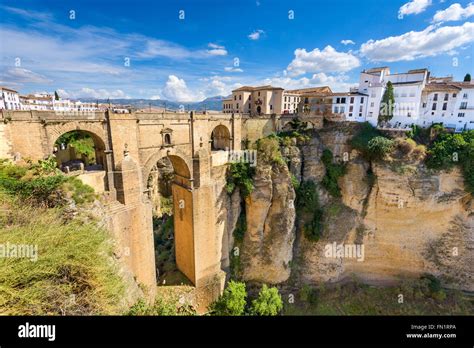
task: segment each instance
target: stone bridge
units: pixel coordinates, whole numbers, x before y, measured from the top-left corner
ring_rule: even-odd
[[[62,135],[72,131],[81,131],[90,134],[94,141],[97,161],[103,169],[94,174],[98,179],[93,186],[105,196],[109,228],[118,242],[118,255],[139,283],[145,285],[153,297],[156,285],[156,276],[152,222],[152,205],[149,192],[150,178],[156,179],[156,166],[161,159],[168,158],[173,166],[174,176],[172,185],[175,253],[178,269],[199,289],[204,289],[209,302],[221,293],[225,279],[225,272],[229,265],[229,242],[232,231],[227,225],[226,213],[222,197],[228,197],[225,193],[225,165],[222,161],[222,149],[240,150],[243,142],[252,142],[261,137],[285,128],[295,115],[289,115],[248,118],[239,115],[204,113],[156,113],[138,112],[127,114],[116,114],[108,111],[82,114],[68,114],[43,111],[3,111],[0,120],[0,158],[39,160],[57,152],[57,139]],[[308,119],[309,124],[319,128],[320,119]]]

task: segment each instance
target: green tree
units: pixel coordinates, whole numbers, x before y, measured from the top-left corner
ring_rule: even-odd
[[[211,306],[212,313],[216,315],[227,316],[238,316],[243,315],[245,310],[247,293],[245,283],[242,282],[230,281],[227,287],[224,291],[222,296],[215,302]]]
[[[283,306],[282,298],[278,291],[276,287],[269,288],[264,284],[258,295],[258,298],[252,301],[251,313],[252,315],[267,316],[274,316],[278,314],[282,310]]]
[[[464,82],[470,82],[471,80],[471,75],[468,73],[467,73],[464,78]]]
[[[386,88],[382,98],[379,114],[378,123],[386,122],[390,121],[393,117],[393,110],[395,102],[393,86],[391,82],[389,81],[386,86]]]
[[[54,92],[55,96],[55,100],[59,100],[60,98],[57,92],[57,91]]]

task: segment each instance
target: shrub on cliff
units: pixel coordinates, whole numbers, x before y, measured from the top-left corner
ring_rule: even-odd
[[[319,199],[316,184],[312,181],[303,181],[296,190],[296,211],[298,218],[302,224],[302,229],[306,238],[312,241],[318,241],[322,233],[323,227],[322,221],[323,219],[323,211],[320,207]]]
[[[245,283],[230,280],[228,284],[222,295],[217,301],[212,304],[210,308],[213,315],[226,316],[239,316],[244,314],[245,310],[247,294],[246,289]]]
[[[324,149],[321,159],[326,169],[326,173],[321,183],[324,188],[334,197],[340,197],[341,195],[340,189],[338,183],[338,179],[346,173],[346,168],[344,164],[339,164],[333,163],[333,153],[328,149]]]
[[[426,165],[430,168],[439,170],[450,169],[456,165],[460,165],[463,173],[465,185],[468,192],[474,193],[474,130],[470,130],[459,134],[453,134],[445,132],[441,133],[431,145],[428,150],[427,154]]]
[[[45,160],[41,160],[37,163],[20,166],[5,160],[0,161],[0,189],[9,194],[20,198],[32,204],[49,207],[53,207],[65,202],[65,198],[70,198],[79,204],[93,201],[95,197],[93,188],[82,183],[82,181],[74,177],[68,177],[56,170],[54,158]]]
[[[258,295],[257,299],[253,300],[250,311],[250,315],[267,316],[274,316],[280,313],[283,308],[283,302],[281,296],[278,291],[276,287],[269,288],[266,284],[264,284]]]
[[[230,194],[238,187],[244,197],[248,196],[253,191],[254,187],[252,178],[255,171],[255,167],[251,167],[249,163],[245,163],[237,162],[238,163],[233,163],[229,166],[226,179],[227,179],[226,188],[227,192]]]
[[[382,135],[380,131],[379,131],[369,123],[366,122],[362,124],[361,123],[360,128],[355,136],[351,140],[351,146],[359,151],[362,155],[362,156],[368,160],[371,160],[371,154],[369,150],[369,142],[374,138]]]
[[[257,161],[261,162],[265,164],[276,164],[281,165],[286,164],[281,153],[280,146],[280,138],[274,134],[264,138],[259,139],[256,144],[257,154]]]
[[[375,160],[382,160],[392,151],[394,144],[393,140],[391,140],[382,136],[377,136],[370,140],[368,143],[367,149],[370,159]]]

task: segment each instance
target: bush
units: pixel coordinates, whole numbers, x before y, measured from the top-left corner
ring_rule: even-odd
[[[81,204],[93,202],[96,197],[94,190],[91,186],[84,184],[80,179],[73,177],[69,177],[64,183],[62,187],[66,192],[70,194],[72,199],[78,204]]]
[[[351,146],[359,151],[367,160],[371,160],[368,150],[368,143],[374,138],[383,134],[379,131],[369,123],[365,122],[365,123],[361,124],[360,128],[356,135],[352,138],[351,142]]]
[[[278,314],[282,310],[283,306],[283,302],[281,296],[278,291],[276,287],[269,288],[264,284],[258,295],[258,298],[252,301],[252,304],[250,312],[252,315],[267,316],[274,316]]]
[[[296,192],[296,210],[299,220],[301,220],[303,224],[302,229],[306,238],[312,241],[318,241],[322,234],[323,228],[322,219],[323,221],[323,211],[320,207],[318,193],[316,184],[312,181],[302,181]]]
[[[338,183],[338,179],[346,173],[346,168],[344,164],[337,164],[333,163],[333,153],[328,149],[324,149],[321,159],[326,168],[326,172],[325,176],[322,181],[322,186],[334,197],[340,197],[341,195],[340,189]]]
[[[274,135],[269,136],[258,140],[257,143],[257,151],[258,161],[261,161],[266,164],[276,164],[281,165],[285,164],[283,157],[280,150],[280,140],[278,136]]]
[[[456,165],[460,165],[463,173],[465,186],[468,192],[474,193],[474,130],[470,130],[459,134],[441,133],[436,139],[430,147],[427,152],[426,164],[429,168],[441,170],[446,169],[450,169]]]
[[[392,151],[394,143],[393,140],[391,140],[382,136],[378,136],[371,139],[368,143],[368,149],[367,147],[369,158],[373,160],[382,160]]]
[[[228,169],[227,176],[226,190],[230,194],[236,189],[234,188],[239,188],[241,192],[244,197],[250,195],[254,188],[252,178],[255,172],[255,168],[251,167],[249,163],[245,163],[237,162],[230,165]]]
[[[222,295],[215,303],[211,305],[211,310],[214,315],[227,316],[239,316],[244,314],[246,303],[246,298],[247,296],[245,283],[230,280],[228,284]]]
[[[405,155],[410,155],[417,145],[415,141],[414,140],[409,138],[407,139],[397,138],[395,142],[396,146],[399,150],[399,151]]]

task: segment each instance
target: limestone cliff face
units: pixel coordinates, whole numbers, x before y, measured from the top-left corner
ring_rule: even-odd
[[[242,259],[243,279],[272,283],[285,282],[290,275],[289,261],[295,265],[292,276],[298,281],[308,283],[339,281],[354,274],[367,282],[385,284],[409,277],[418,277],[424,273],[431,273],[440,278],[445,286],[474,291],[474,227],[473,198],[464,190],[462,174],[456,169],[450,172],[437,172],[428,170],[421,162],[385,162],[369,163],[350,147],[349,142],[352,136],[350,128],[332,128],[318,132],[305,144],[289,146],[284,152],[288,159],[289,169],[284,166],[259,166],[254,179],[255,189],[245,200],[247,219],[247,230],[244,238]],[[322,237],[316,242],[307,240],[304,235],[296,232],[296,222],[294,204],[295,195],[290,178],[290,173],[299,180],[311,180],[320,183],[325,174],[325,168],[320,159],[324,148],[330,148],[336,160],[341,160],[347,152],[346,174],[339,180],[342,198],[333,198],[319,185],[319,200],[324,211]],[[363,245],[363,257],[327,257],[328,246],[340,244]]]
[[[367,174],[370,165],[353,152],[347,167],[347,174],[339,180],[342,194],[341,205],[333,217],[331,213],[333,203],[325,205],[324,232],[321,240],[316,243],[308,241],[302,236],[297,249],[302,262],[299,268],[299,278],[304,282],[338,281],[353,274],[369,282],[376,283],[385,283],[408,277],[417,277],[424,273],[430,273],[439,277],[446,286],[469,290],[474,290],[474,272],[472,266],[474,251],[474,218],[472,197],[464,191],[462,174],[457,170],[446,172],[430,172],[421,164],[417,163],[409,165],[406,173],[399,169],[402,164],[372,163],[375,181],[371,187]],[[333,244],[358,244],[364,246],[364,258],[358,262],[356,258],[329,258],[325,256],[326,246]]]
[[[255,188],[251,194],[245,198],[247,227],[243,242],[241,258],[243,269],[242,275],[243,279],[268,283],[279,283],[287,280],[290,274],[289,264],[293,256],[293,243],[295,239],[295,210],[294,206],[295,194],[291,181],[289,170],[285,165],[258,165],[254,181]]]

